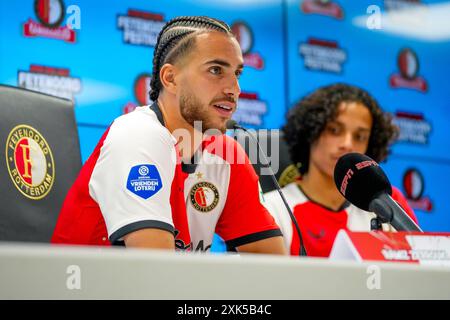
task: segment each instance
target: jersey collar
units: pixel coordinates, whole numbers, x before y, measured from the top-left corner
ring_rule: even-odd
[[[151,104],[149,108],[156,114],[158,120],[161,124],[162,126],[166,127],[165,125],[163,116],[160,108],[156,100],[153,104]],[[197,166],[198,165],[194,163],[194,155],[191,159],[190,163],[186,164],[182,162],[181,165],[182,170],[184,173],[191,174],[195,172]]]

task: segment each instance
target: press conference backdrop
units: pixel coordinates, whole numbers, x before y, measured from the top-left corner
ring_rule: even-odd
[[[240,81],[242,92],[239,103],[240,109],[234,119],[249,128],[278,128],[283,124],[285,112],[303,96],[320,86],[336,82],[345,82],[358,85],[370,91],[387,111],[391,112],[401,129],[401,135],[387,163],[383,164],[393,184],[403,190],[417,214],[423,229],[427,231],[450,231],[450,205],[447,199],[447,181],[450,177],[449,105],[450,97],[447,78],[450,73],[450,1],[418,0],[187,0],[166,1],[162,0],[35,0],[8,1],[0,0],[0,83],[48,93],[74,100],[83,161],[87,159],[101,135],[114,118],[132,110],[138,105],[147,104],[153,52],[157,34],[165,22],[178,15],[208,15],[222,19],[231,25],[242,47],[246,67]]]

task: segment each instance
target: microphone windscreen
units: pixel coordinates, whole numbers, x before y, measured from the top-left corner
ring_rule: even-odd
[[[237,122],[235,120],[231,119],[227,120],[226,124],[226,128],[229,129],[235,129],[237,125]]]
[[[340,193],[349,201],[356,206],[364,210],[369,211],[369,205],[371,201],[381,193],[392,194],[392,188],[388,178],[379,165],[372,159],[365,155],[357,153],[348,153],[340,158],[335,165],[334,176],[335,183]]]

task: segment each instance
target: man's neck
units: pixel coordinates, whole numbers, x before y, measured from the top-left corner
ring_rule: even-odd
[[[201,145],[203,136],[202,132],[195,130],[182,116],[178,104],[171,101],[160,97],[158,100],[158,105],[163,116],[165,126],[175,138],[177,141],[177,145],[181,158],[184,163],[188,163]]]
[[[339,210],[345,202],[345,200],[339,192],[336,187],[333,178],[314,167],[310,167],[309,170],[302,178],[298,183],[303,190],[310,199],[324,206],[333,210]]]

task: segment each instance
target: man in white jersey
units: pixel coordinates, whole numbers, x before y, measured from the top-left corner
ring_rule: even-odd
[[[243,57],[239,46],[228,25],[221,21],[206,17],[178,17],[168,22],[159,34],[154,53],[150,98],[155,102],[150,106],[139,107],[133,112],[117,118],[103,136],[67,195],[52,238],[53,243],[106,245],[123,244],[129,247],[159,248],[192,251],[206,251],[210,249],[214,233],[219,234],[230,246],[240,252],[286,254],[281,233],[273,218],[259,201],[258,178],[244,152],[235,141],[224,135],[226,124],[235,110],[240,91],[238,80],[243,68]],[[213,129],[219,132],[214,135],[202,136]],[[199,163],[192,162],[194,154]]]
[[[304,98],[288,113],[287,121],[283,129],[285,139],[289,147],[292,160],[299,168],[300,177],[283,188],[283,192],[289,205],[299,224],[308,256],[328,257],[337,233],[340,229],[355,231],[371,231],[371,221],[376,214],[364,211],[347,202],[335,186],[333,174],[337,160],[343,155],[350,152],[364,153],[378,162],[386,158],[389,144],[394,140],[399,130],[392,124],[390,116],[382,111],[376,101],[365,91],[357,87],[344,84],[336,84],[320,88]],[[283,232],[285,242],[292,255],[298,255],[300,245],[299,238],[278,193],[272,190],[264,195],[266,206],[276,219]],[[392,196],[413,219],[417,223],[414,213],[398,189],[394,188]],[[384,225],[383,230],[391,230],[391,226]]]

